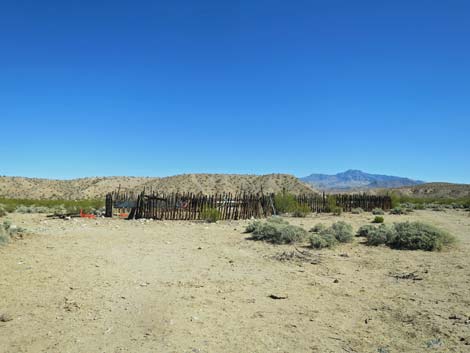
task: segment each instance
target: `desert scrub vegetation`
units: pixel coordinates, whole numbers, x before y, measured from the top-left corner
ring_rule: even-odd
[[[436,227],[422,222],[403,222],[401,223],[396,223],[392,226],[382,225],[368,232],[367,236],[367,245],[386,245],[394,249],[413,250],[436,251],[442,250],[443,247],[454,244],[456,241],[455,237],[447,232]]]
[[[372,214],[375,215],[384,215],[384,210],[380,208],[375,208],[372,210]]]
[[[14,199],[0,198],[0,204],[4,205],[5,210],[8,212],[15,212],[17,208],[22,206],[27,207],[33,207],[38,208],[42,207],[40,210],[50,209],[46,212],[54,213],[54,210],[60,209],[61,210],[65,209],[67,211],[64,213],[78,213],[81,209],[85,212],[89,212],[95,209],[102,209],[105,205],[104,199],[102,200],[43,200],[21,199]]]
[[[318,223],[312,227],[309,231],[310,232],[316,233],[320,232],[325,229],[327,228],[325,224],[321,223]]]
[[[375,216],[372,222],[373,223],[383,223],[384,221],[384,217],[382,216]]]
[[[342,243],[351,242],[354,236],[353,229],[351,225],[347,223],[342,221],[338,221],[331,226],[311,235],[309,239],[311,247],[318,249],[326,248],[330,248],[334,246],[338,243]]]
[[[395,215],[401,215],[405,214],[405,210],[403,208],[399,207],[396,207],[392,208],[389,212],[390,214]]]
[[[205,221],[209,223],[214,223],[218,221],[220,219],[221,215],[220,211],[218,209],[209,207],[205,207],[202,211],[201,214],[201,218]]]
[[[394,235],[394,231],[393,226],[388,226],[383,224],[378,227],[375,227],[365,232],[364,232],[367,240],[367,244],[372,246],[376,246],[380,245],[387,244],[391,241],[391,239]]]
[[[337,206],[337,201],[335,196],[329,196],[327,201],[328,203],[328,211],[334,215],[336,216],[340,216],[341,215],[343,210],[342,209],[341,207]]]
[[[322,232],[314,234],[311,235],[309,239],[311,247],[316,249],[331,248],[335,246],[338,242],[334,235],[331,233],[322,231]]]
[[[4,222],[0,224],[0,246],[5,244],[9,242],[12,236],[13,236],[18,233],[21,233],[25,231],[23,228],[16,227],[16,226],[11,224],[11,221],[7,220],[4,221]]]
[[[353,208],[351,211],[352,214],[361,214],[365,211],[361,208],[359,207],[357,208]]]
[[[294,217],[306,217],[311,211],[309,206],[304,204],[300,204],[297,200],[294,195],[284,192],[281,194],[276,194],[274,198],[274,204],[277,211],[282,214],[285,213],[290,213]]]
[[[282,213],[288,213],[292,212],[298,207],[298,203],[294,195],[285,192],[281,194],[276,194],[274,197],[274,204],[277,211],[277,212]]]
[[[304,241],[307,236],[307,231],[303,228],[291,225],[286,221],[279,217],[273,217],[264,222],[256,221],[249,224],[246,229],[246,233],[252,233],[252,240],[260,240],[276,244],[287,244]]]
[[[299,204],[296,208],[292,213],[292,216],[295,217],[306,217],[311,211],[309,206],[304,204]]]
[[[356,234],[356,236],[363,237],[367,237],[369,233],[370,232],[375,230],[376,228],[376,226],[368,224],[369,225],[364,225],[359,228]]]
[[[5,205],[0,204],[0,217],[2,217],[6,216],[7,212],[4,206]]]

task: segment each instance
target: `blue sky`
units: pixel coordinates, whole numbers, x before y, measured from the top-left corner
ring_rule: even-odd
[[[40,1],[2,0],[0,4],[0,174],[58,178],[117,175],[161,176],[197,172],[260,174],[278,172],[303,176],[316,172],[334,173],[351,168],[420,179],[470,183],[470,1],[352,1],[346,0],[274,1]]]

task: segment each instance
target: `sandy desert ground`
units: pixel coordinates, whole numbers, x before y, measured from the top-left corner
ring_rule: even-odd
[[[384,247],[367,247],[358,237],[353,244],[343,244],[332,250],[313,251],[301,246],[278,246],[247,240],[248,235],[243,233],[247,221],[221,222],[217,224],[159,221],[133,221],[101,219],[46,220],[44,215],[8,215],[16,225],[29,229],[31,233],[0,248],[0,315],[7,319],[0,323],[0,353],[143,352],[380,352],[470,352],[470,216],[462,211],[417,211],[408,216],[385,215],[386,222],[420,219],[449,230],[461,240],[456,248],[437,253],[392,250]],[[347,220],[357,228],[373,219],[370,213],[358,215],[313,215],[304,219],[289,218],[290,223],[309,228],[318,222],[329,224],[339,219]]]

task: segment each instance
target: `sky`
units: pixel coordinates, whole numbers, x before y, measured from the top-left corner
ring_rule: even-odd
[[[89,176],[163,176],[187,173],[238,173],[247,174],[288,173],[301,177],[314,173],[335,173],[348,169],[360,169],[368,172],[403,176],[429,181],[470,182],[470,2],[466,0],[386,1],[315,0],[169,1],[47,1],[0,0],[0,175],[57,178],[64,179]]]

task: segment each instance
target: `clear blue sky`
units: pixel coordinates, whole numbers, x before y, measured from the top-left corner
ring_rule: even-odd
[[[40,1],[2,0],[0,4],[0,174],[60,178],[117,175],[161,176],[196,172],[251,173],[258,174],[278,172],[304,176],[314,172],[335,173],[349,168],[421,179],[470,183],[470,2],[466,0],[386,1],[315,0],[297,1],[179,1]]]

